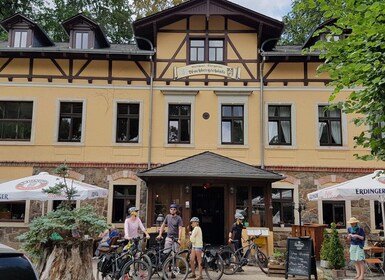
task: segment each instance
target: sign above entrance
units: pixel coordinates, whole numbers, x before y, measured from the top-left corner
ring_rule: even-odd
[[[181,67],[174,67],[174,79],[178,79],[196,75],[215,75],[233,79],[240,79],[240,68],[230,67],[224,65],[218,64],[194,64]]]

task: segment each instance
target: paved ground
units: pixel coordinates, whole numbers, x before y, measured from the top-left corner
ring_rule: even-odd
[[[245,271],[230,276],[225,274],[221,279],[226,280],[280,280],[285,279],[285,274],[276,274],[269,276],[263,273],[259,268],[250,266],[245,266],[244,269]],[[333,279],[330,274],[330,270],[318,269],[317,275],[319,280],[326,280]],[[385,276],[381,276],[380,274],[374,274],[372,275],[368,275],[364,280],[385,280]],[[346,276],[340,280],[348,280],[354,279],[355,271],[347,270],[346,272]],[[300,276],[289,276],[288,279],[297,280],[301,280],[308,279],[308,277]],[[97,260],[93,260],[95,279],[96,277],[96,266]],[[157,280],[161,280],[159,277],[155,276],[151,279]],[[203,280],[208,280],[207,276],[203,275]],[[316,279],[313,274],[310,279]]]

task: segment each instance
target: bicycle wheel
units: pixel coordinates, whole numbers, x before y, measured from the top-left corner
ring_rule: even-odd
[[[120,280],[149,280],[151,277],[151,269],[147,263],[141,260],[136,259],[131,261],[130,261],[125,264],[121,271]]]
[[[257,249],[256,254],[256,262],[261,270],[266,274],[268,273],[268,257],[259,249]]]
[[[223,261],[223,273],[226,275],[231,275],[235,273],[238,270],[239,266],[239,262],[233,251],[229,248],[225,248],[219,252],[219,254]]]
[[[152,268],[152,261],[150,257],[146,254],[142,254],[140,257],[140,261],[141,260],[145,262],[149,265],[150,268]]]
[[[213,254],[209,252],[206,252],[203,258],[203,265],[205,272],[207,276],[210,280],[219,280],[222,276],[224,272],[224,266],[223,261],[221,257],[217,252]]]
[[[162,269],[163,269],[156,251],[154,250],[148,250],[146,254],[149,258],[151,261],[152,271],[152,275],[156,273],[157,274],[161,277],[159,278],[163,278],[162,275]]]
[[[189,267],[187,261],[183,258],[179,256],[172,256],[165,260],[165,261],[163,265],[163,278],[167,280],[170,279],[179,280],[183,280],[187,278]]]

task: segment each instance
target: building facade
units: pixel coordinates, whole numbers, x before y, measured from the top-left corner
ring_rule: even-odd
[[[20,14],[2,20],[1,25],[9,33],[9,41],[0,43],[0,182],[48,171],[64,162],[72,168],[71,177],[109,189],[109,198],[77,203],[90,203],[111,222],[122,228],[127,208],[136,204],[147,227],[155,227],[158,214],[167,214],[169,203],[178,203],[185,226],[194,214],[201,218],[207,242],[223,244],[237,211],[245,214],[247,226],[268,229],[277,244],[291,233],[291,224],[308,223],[338,223],[341,228],[346,228],[346,220],[353,214],[374,230],[381,221],[377,203],[360,201],[306,202],[306,193],[383,168],[382,162],[365,162],[356,160],[353,154],[369,152],[354,146],[353,137],[361,132],[352,122],[353,117],[338,110],[325,111],[332,89],[326,86],[330,77],[317,75],[316,70],[321,61],[316,53],[302,54],[303,46],[293,47],[275,46],[284,27],[281,22],[224,0],[190,1],[134,22],[135,43],[118,45],[110,44],[97,23],[81,14],[75,16],[62,23],[69,37],[68,43],[56,43],[34,22]],[[12,215],[0,220],[0,242],[13,244],[17,235],[26,230],[30,220],[41,212],[42,203],[35,201],[0,202]],[[43,206],[48,212],[57,206],[57,202],[49,202]],[[349,92],[345,92],[338,97],[342,101]],[[306,208],[298,212],[300,205]]]

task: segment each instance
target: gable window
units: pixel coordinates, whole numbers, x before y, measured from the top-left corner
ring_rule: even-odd
[[[321,146],[342,146],[342,136],[341,113],[341,109],[327,110],[327,106],[318,106],[318,114],[319,120],[318,124],[319,132],[319,140]]]
[[[31,138],[32,121],[33,107],[33,102],[6,101],[0,101],[0,140],[6,141],[8,140],[15,141],[29,141]]]
[[[136,185],[115,185],[114,184],[113,189],[112,222],[115,223],[121,223],[125,221],[128,209],[136,205]]]
[[[18,47],[23,48],[27,47],[28,35],[28,31],[26,30],[15,30],[14,33],[13,47]]]
[[[291,137],[291,106],[282,106],[268,105],[268,137],[270,145],[291,145],[292,142]]]
[[[334,222],[337,226],[337,228],[344,228],[346,224],[345,216],[345,202],[343,201],[322,201],[323,220],[323,224],[327,224],[330,228],[330,224]]]
[[[244,144],[244,110],[243,105],[222,105],[221,110],[221,144]]]
[[[207,38],[205,39],[190,39],[190,62],[194,63],[206,62],[210,62],[214,63],[219,62],[224,62],[224,39],[219,39]]]
[[[61,102],[60,105],[59,128],[58,138],[58,142],[80,142],[82,134],[82,124],[83,102]]]
[[[75,36],[74,41],[74,48],[77,49],[89,49],[90,47],[89,41],[90,39],[90,35],[88,31],[78,31],[74,32]]]
[[[273,226],[277,226],[281,224],[289,225],[294,224],[294,220],[293,195],[294,189],[284,189],[276,188],[272,190],[273,215]]]
[[[190,144],[191,115],[191,105],[183,104],[169,104],[168,112],[168,143],[179,143]]]
[[[139,143],[139,113],[140,105],[133,103],[117,103],[117,117],[116,140],[117,143]]]

